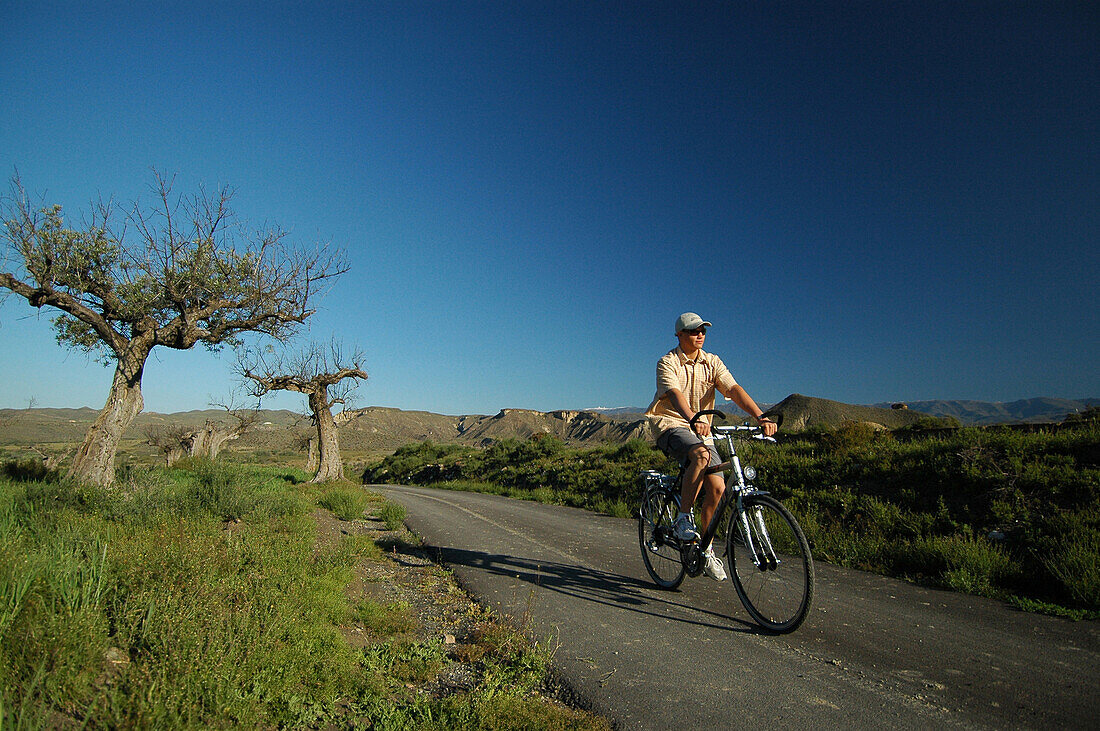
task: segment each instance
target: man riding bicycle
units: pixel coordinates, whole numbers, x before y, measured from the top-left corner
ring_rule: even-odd
[[[702,350],[707,328],[713,325],[692,312],[685,312],[676,321],[676,336],[680,344],[658,361],[656,372],[657,390],[646,414],[658,432],[657,445],[664,453],[679,461],[683,469],[680,512],[673,526],[677,539],[688,541],[700,538],[692,516],[692,506],[703,488],[700,516],[704,526],[708,525],[722,495],[725,485],[721,474],[705,474],[707,467],[720,464],[721,460],[713,445],[703,440],[710,435],[711,427],[708,415],[701,418],[691,427],[690,422],[698,411],[713,409],[717,390],[756,420],[768,437],[775,434],[778,425],[766,417],[751,397],[734,379],[719,357]],[[704,547],[704,573],[720,582],[727,577],[721,563],[714,555],[712,545]]]

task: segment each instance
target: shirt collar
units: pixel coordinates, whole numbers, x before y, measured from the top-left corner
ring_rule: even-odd
[[[703,361],[705,353],[701,349],[697,354],[694,360],[689,360],[680,346],[677,346],[674,351],[679,359],[680,365],[686,365],[690,363],[698,363]]]

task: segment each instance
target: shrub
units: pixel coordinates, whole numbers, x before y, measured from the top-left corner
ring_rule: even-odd
[[[961,428],[961,424],[955,417],[949,416],[938,417],[930,416],[926,416],[920,418],[913,423],[895,430],[895,434],[906,435],[918,435],[922,432],[937,430],[956,429]]]
[[[874,445],[892,439],[890,433],[867,422],[853,421],[845,421],[833,431],[821,435],[821,443],[827,449],[834,452],[852,452],[865,450]]]
[[[379,511],[379,516],[386,526],[387,530],[395,531],[400,529],[403,525],[406,517],[406,510],[403,505],[387,501],[384,502]]]
[[[1061,586],[1066,594],[1082,605],[1090,607],[1100,606],[1100,511],[1092,510],[1080,514],[1059,513],[1048,519],[1044,537],[1036,542],[1036,552],[1041,558],[1042,565]]]
[[[254,505],[253,494],[260,485],[253,472],[239,465],[198,458],[188,458],[177,464],[172,472],[185,486],[181,495],[183,502],[181,508],[193,514],[210,513],[222,520],[240,520]]]
[[[1019,573],[1019,567],[1012,561],[1003,548],[987,539],[960,535],[921,538],[911,543],[904,543],[897,546],[897,566],[904,572],[914,572],[954,590],[975,594],[996,595],[999,587]]]
[[[1090,405],[1082,412],[1074,412],[1066,415],[1064,422],[1068,424],[1093,423],[1100,422],[1100,405]]]
[[[368,495],[360,488],[348,487],[335,487],[326,491],[318,501],[319,505],[329,510],[341,520],[350,521],[361,518],[369,503]]]
[[[5,461],[2,466],[2,475],[8,479],[21,482],[44,481],[57,481],[59,477],[58,470],[47,468],[44,462],[39,459],[29,458],[24,460],[17,460]]]

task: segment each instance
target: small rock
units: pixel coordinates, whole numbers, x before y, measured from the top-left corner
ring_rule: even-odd
[[[113,665],[118,666],[124,666],[129,665],[131,661],[128,655],[118,648],[114,647],[110,647],[107,651],[105,657],[106,660]]]

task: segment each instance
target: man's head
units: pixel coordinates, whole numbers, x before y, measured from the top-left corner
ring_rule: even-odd
[[[704,320],[694,312],[685,312],[676,319],[676,334],[682,350],[687,353],[691,354],[701,349],[705,339],[706,328],[713,325],[709,322]]]
[[[678,317],[676,321],[676,333],[678,334],[683,331],[693,331],[700,328],[711,327],[713,323],[703,320],[698,314],[691,312],[685,312]]]

